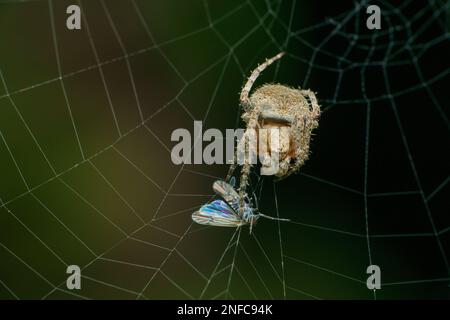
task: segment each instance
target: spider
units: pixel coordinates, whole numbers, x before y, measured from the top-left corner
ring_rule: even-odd
[[[245,142],[250,128],[254,130],[263,129],[278,128],[280,133],[278,147],[270,145],[269,141],[259,141],[258,145],[267,144],[265,149],[271,152],[277,152],[279,157],[279,166],[273,168],[272,163],[262,162],[261,175],[275,175],[278,179],[282,179],[298,171],[308,158],[309,154],[309,147],[312,130],[318,126],[318,119],[320,115],[320,109],[315,94],[310,90],[295,89],[281,84],[265,84],[259,88],[249,97],[252,86],[260,74],[269,66],[283,56],[285,52],[281,52],[258,66],[250,75],[240,94],[240,104],[243,109],[242,118],[246,125],[246,129],[238,147],[244,148],[246,153],[248,146]],[[245,197],[248,180],[252,164],[246,158],[242,166],[239,188],[240,206],[240,214],[243,214]],[[226,181],[230,179],[237,165],[235,160],[230,167]],[[234,159],[236,160],[236,150]]]

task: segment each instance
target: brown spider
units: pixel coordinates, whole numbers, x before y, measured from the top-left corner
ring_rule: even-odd
[[[315,95],[312,91],[291,88],[280,84],[265,84],[259,88],[249,97],[252,86],[260,74],[271,64],[282,57],[285,53],[281,52],[260,65],[252,72],[240,94],[240,103],[243,109],[242,119],[246,124],[246,130],[240,142],[242,148],[247,152],[246,135],[250,129],[255,130],[261,129],[279,128],[279,145],[271,148],[270,141],[259,141],[257,145],[268,144],[264,151],[277,152],[279,157],[279,165],[275,169],[271,163],[262,162],[261,175],[274,175],[280,179],[284,178],[298,171],[308,158],[309,154],[309,148],[312,130],[318,126],[318,119],[320,115],[320,108]],[[244,204],[249,176],[252,164],[246,158],[242,166],[239,190],[241,215]],[[236,160],[229,169],[227,180],[228,182],[236,167]],[[260,155],[263,150],[258,150]]]

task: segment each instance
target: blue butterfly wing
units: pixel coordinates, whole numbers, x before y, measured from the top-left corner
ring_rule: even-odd
[[[193,221],[199,224],[206,225],[218,226],[229,227],[235,227],[239,226],[243,224],[242,220],[236,213],[225,201],[221,200],[216,200],[208,204],[204,205],[197,211],[192,214]]]

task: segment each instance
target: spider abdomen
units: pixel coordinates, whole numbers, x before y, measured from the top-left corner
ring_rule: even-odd
[[[267,175],[275,175],[278,177],[284,177],[297,171],[301,167],[308,157],[312,130],[318,126],[318,118],[320,114],[320,108],[314,93],[309,90],[304,90],[292,88],[281,84],[265,84],[256,90],[250,97],[250,107],[246,110],[242,116],[247,125],[247,129],[256,127],[266,129],[271,129],[275,128],[279,129],[279,144],[275,147],[270,145],[270,139],[264,139],[267,141],[258,141],[268,145],[263,152],[268,152],[276,151],[279,155],[278,168],[273,168],[270,163],[263,164],[261,173]]]

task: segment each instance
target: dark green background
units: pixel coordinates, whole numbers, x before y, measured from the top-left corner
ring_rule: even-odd
[[[84,19],[81,32],[65,29],[66,7],[75,1],[56,0],[55,1],[0,1],[0,69],[6,85],[0,84],[0,210],[0,297],[5,299],[76,298],[207,298],[370,299],[435,298],[446,299],[450,297],[448,260],[450,256],[448,95],[450,66],[448,1],[373,2],[382,8],[382,30],[366,30],[366,4],[339,1],[197,1],[136,1],[137,9],[130,0],[105,1],[107,12],[98,0],[82,1]],[[190,214],[212,198],[212,181],[226,176],[226,165],[173,165],[170,160],[170,133],[177,128],[193,129],[193,120],[203,120],[205,128],[233,128],[243,125],[239,121],[238,93],[250,71],[259,63],[283,49],[288,54],[260,77],[256,84],[273,81],[315,90],[324,111],[311,146],[312,155],[299,174],[275,184],[269,177],[252,186],[262,186],[258,204],[263,213],[282,216],[293,220],[289,224],[261,220],[251,235],[243,227],[236,247],[233,229],[192,225]],[[65,287],[66,266],[74,264],[83,268],[82,290],[70,291]],[[381,267],[382,289],[375,294],[366,288],[366,268],[371,262]],[[57,54],[51,24],[55,27]],[[111,104],[117,118],[117,127],[111,111]]]

